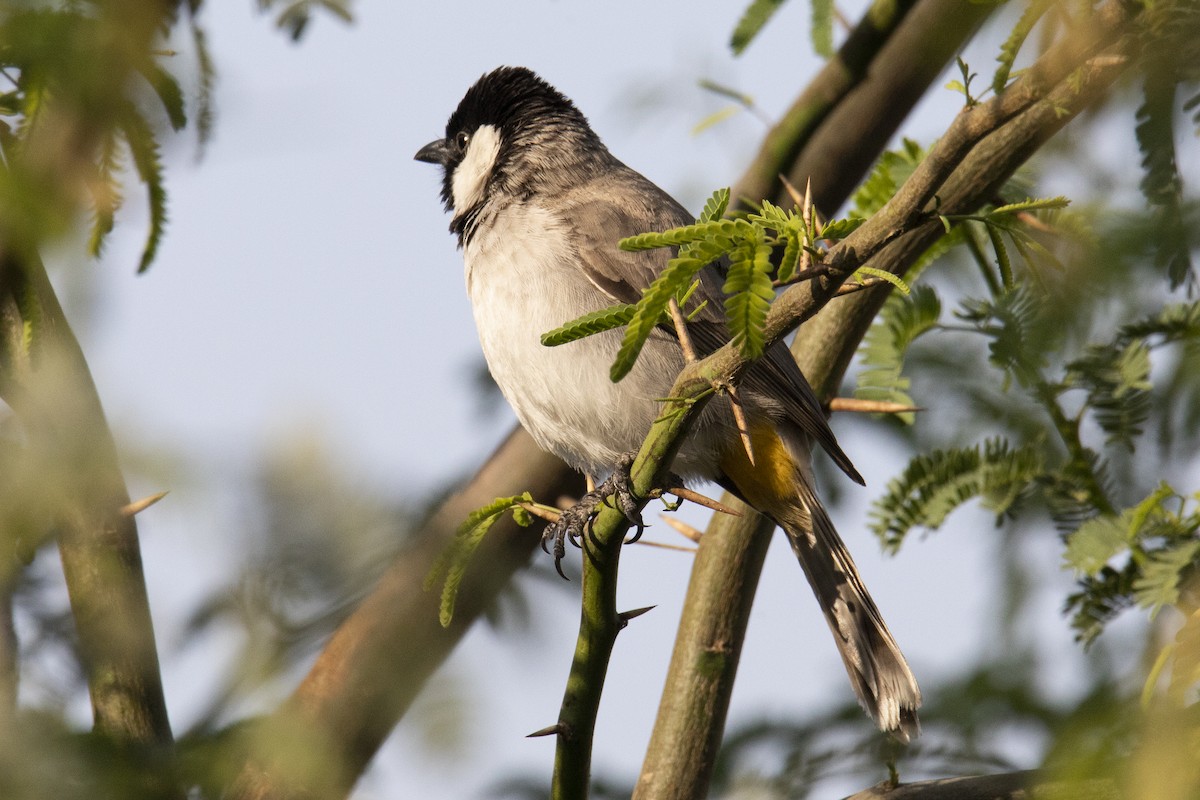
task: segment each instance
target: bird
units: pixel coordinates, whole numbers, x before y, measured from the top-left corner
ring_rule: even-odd
[[[692,224],[696,218],[660,187],[613,156],[572,101],[527,67],[503,66],[482,75],[466,92],[446,124],[445,135],[420,148],[414,159],[442,167],[441,198],[463,256],[467,292],[488,370],[525,429],[540,446],[589,476],[619,473],[648,432],[686,359],[672,326],[657,327],[625,379],[613,383],[608,373],[621,341],[621,330],[611,330],[557,347],[543,346],[541,335],[576,317],[620,303],[635,303],[672,257],[667,249],[627,252],[617,247],[620,238]],[[715,481],[773,520],[786,534],[825,616],[859,702],[880,729],[906,742],[919,733],[920,688],[818,495],[810,460],[815,442],[850,479],[864,482],[835,438],[818,399],[785,345],[777,344],[746,370],[738,391],[754,458],[745,447],[728,396],[715,396],[703,409],[671,465],[678,476]],[[731,338],[723,318],[722,264],[705,267],[688,301],[687,334],[699,356],[714,352]]]

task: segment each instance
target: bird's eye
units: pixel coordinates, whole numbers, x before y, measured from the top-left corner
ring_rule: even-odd
[[[460,132],[455,135],[454,141],[457,148],[461,151],[465,150],[470,139],[469,133],[464,132]]]

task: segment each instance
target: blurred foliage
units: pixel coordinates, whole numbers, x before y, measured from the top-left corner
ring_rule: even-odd
[[[311,655],[372,587],[391,560],[402,550],[419,518],[418,510],[388,502],[338,464],[326,443],[300,433],[264,457],[244,499],[244,518],[253,522],[239,537],[245,544],[240,572],[224,589],[218,589],[193,612],[184,630],[185,642],[205,643],[213,632],[236,630],[241,640],[223,685],[194,724],[194,729],[208,729],[266,689],[279,689],[275,682],[289,675]]]
[[[203,0],[164,0],[160,2],[125,2],[121,0],[7,0],[0,7],[0,238],[10,250],[35,249],[76,229],[82,217],[88,217],[87,251],[99,255],[124,203],[128,184],[133,178],[144,187],[150,225],[137,269],[142,273],[153,263],[167,223],[167,194],[161,154],[163,129],[182,130],[191,122],[202,145],[211,135],[214,119],[215,66],[199,19]],[[277,12],[277,24],[297,41],[318,9],[349,22],[349,0],[258,0],[259,10]],[[195,73],[189,101],[181,76],[191,67]],[[176,48],[190,49],[190,59],[185,59]]]

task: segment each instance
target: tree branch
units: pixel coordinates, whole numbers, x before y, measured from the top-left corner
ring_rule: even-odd
[[[859,184],[884,147],[953,56],[995,8],[988,4],[965,3],[960,0],[921,0],[915,3],[876,2],[870,7],[841,48],[801,94],[784,117],[767,136],[754,161],[731,193],[738,200],[763,198],[785,207],[791,203],[777,176],[785,172],[794,186],[803,186],[811,179],[815,206],[826,214],[838,208]],[[791,158],[779,159],[777,153],[789,153]],[[811,120],[810,124],[798,124],[798,120]]]
[[[896,785],[884,784],[851,795],[846,800],[944,800],[1025,800],[1031,797],[1055,798],[1059,800],[1117,800],[1121,795],[1111,781],[1098,779],[1076,783],[1056,781],[1040,781],[1038,773],[1032,770],[991,775],[951,778]]]
[[[1,297],[15,306],[36,306],[30,357],[23,360],[8,355],[0,381],[0,395],[12,408],[28,433],[31,456],[43,464],[44,490],[58,501],[58,542],[93,707],[95,728],[120,742],[168,750],[172,742],[134,518],[120,512],[129,501],[114,442],[85,359],[36,253],[2,252]],[[19,317],[5,313],[4,325],[20,322]]]

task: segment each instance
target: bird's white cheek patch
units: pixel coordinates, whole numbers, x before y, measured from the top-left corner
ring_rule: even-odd
[[[497,129],[490,125],[482,125],[475,131],[470,140],[464,157],[454,172],[452,183],[452,198],[455,211],[465,212],[483,199],[484,188],[493,168],[499,151],[500,139]]]

